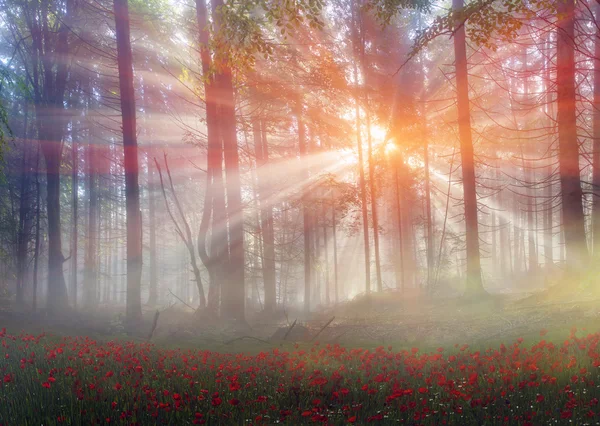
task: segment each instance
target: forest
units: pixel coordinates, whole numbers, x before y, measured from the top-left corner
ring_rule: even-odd
[[[0,425],[26,417],[24,424],[266,424],[280,423],[533,424],[599,422],[597,381],[600,303],[600,91],[600,0],[0,0],[0,354]],[[75,367],[62,354],[67,350],[80,360]],[[27,364],[35,365],[41,378],[29,375]]]

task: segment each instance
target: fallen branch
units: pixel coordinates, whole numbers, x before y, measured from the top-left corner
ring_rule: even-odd
[[[291,331],[294,327],[296,325],[297,319],[296,319],[286,332],[282,340],[286,340]]]
[[[160,313],[157,309],[156,312],[154,316],[152,327],[148,336],[147,340],[149,341],[152,339],[154,332],[156,328]]]
[[[195,309],[181,299],[176,295],[169,289],[169,293],[177,299],[186,306],[195,311]]]
[[[225,345],[227,345],[239,340],[246,339],[252,339],[263,343],[270,344],[271,344],[271,342],[258,338],[251,336],[241,336],[224,342]]]
[[[334,344],[335,342],[339,342],[339,339],[345,335],[349,330],[347,329],[341,333],[333,339]]]
[[[331,318],[319,331],[310,341],[311,342],[315,340],[330,324],[335,318],[335,316]]]

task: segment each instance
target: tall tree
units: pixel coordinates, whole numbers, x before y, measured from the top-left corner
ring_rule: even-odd
[[[471,121],[469,91],[466,42],[464,22],[460,18],[464,5],[463,0],[452,0],[453,13],[458,17],[455,22],[454,45],[456,76],[457,102],[462,174],[463,178],[464,205],[466,236],[467,276],[466,295],[473,297],[484,291],[482,283],[479,245],[478,214],[474,154],[471,130]]]
[[[228,221],[228,240],[229,262],[226,276],[223,282],[221,294],[221,315],[226,318],[241,320],[245,320],[245,286],[244,282],[245,270],[243,210],[241,194],[241,185],[237,136],[233,76],[230,63],[231,47],[227,41],[221,38],[225,36],[222,30],[224,15],[224,4],[222,0],[214,0],[211,4],[215,30],[221,37],[217,42],[215,56],[219,59],[216,64],[215,81],[217,93],[216,98],[220,129],[220,135],[223,141],[223,155],[226,179],[226,209]]]
[[[47,2],[42,2],[34,8],[24,7],[23,12],[31,34],[33,47],[32,52],[32,85],[34,89],[35,112],[38,138],[40,142],[46,166],[46,183],[47,187],[46,204],[48,231],[48,285],[47,308],[50,313],[62,313],[68,306],[68,298],[63,269],[65,258],[62,252],[62,239],[60,213],[60,174],[63,138],[66,132],[66,114],[64,106],[66,88],[69,75],[69,22],[74,10],[74,1],[68,0],[64,3],[51,5]]]
[[[594,195],[592,205],[592,221],[593,251],[594,257],[600,257],[600,26],[597,25],[600,23],[600,3],[595,4],[595,16],[596,28],[594,40],[594,59],[593,63],[594,67],[593,108],[593,171],[592,182]]]
[[[88,215],[87,219],[86,240],[84,263],[83,298],[84,305],[87,309],[94,308],[98,302],[98,230],[99,208],[99,195],[97,165],[97,156],[95,142],[90,137],[90,141],[87,147],[87,157],[86,161],[87,165],[87,211]]]
[[[140,206],[140,193],[138,181],[139,168],[138,163],[138,150],[136,130],[136,115],[133,76],[133,67],[130,34],[129,9],[127,0],[114,0],[115,26],[118,65],[124,154],[127,231],[127,290],[126,319],[130,324],[141,319],[141,284],[142,262],[142,222]]]
[[[276,307],[276,281],[274,236],[273,223],[273,208],[268,189],[269,185],[268,180],[269,155],[267,137],[266,124],[259,116],[255,115],[252,118],[252,125],[256,162],[258,186],[258,197],[260,205],[259,220],[263,246],[262,257],[262,269],[264,285],[264,296],[265,294],[264,307],[265,311],[270,312],[274,311]]]
[[[360,195],[363,229],[363,241],[365,276],[365,290],[368,295],[371,290],[371,275],[370,268],[371,264],[370,255],[369,222],[368,216],[367,193],[363,156],[361,112],[359,90],[359,78],[357,62],[360,58],[359,55],[360,49],[359,42],[361,22],[357,2],[353,0],[352,5],[352,47],[354,55],[353,62],[353,76],[355,87],[355,112],[356,134],[358,157],[359,181]]]
[[[586,264],[588,255],[585,232],[583,206],[583,195],[581,184],[579,161],[580,156],[577,131],[576,93],[575,80],[575,0],[564,0],[557,3],[557,46],[556,67],[558,148],[558,154],[560,178],[564,233],[567,264],[574,269],[579,268]]]

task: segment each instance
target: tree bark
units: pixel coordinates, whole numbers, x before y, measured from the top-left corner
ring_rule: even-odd
[[[333,257],[334,279],[334,300],[335,304],[339,304],[338,271],[338,264],[337,241],[337,233],[336,214],[336,210],[335,199],[333,199],[331,204],[332,212],[332,234],[333,242],[332,240],[333,248]]]
[[[306,315],[310,312],[311,300],[311,280],[312,258],[312,217],[309,205],[309,195],[307,189],[305,188],[302,198],[303,230],[304,242],[304,311]],[[305,158],[308,154],[303,117],[303,106],[299,99],[296,106],[296,114],[298,130],[299,148],[300,156]],[[309,172],[305,160],[303,165],[305,184],[308,188]]]
[[[157,270],[156,247],[156,188],[155,169],[151,159],[148,159],[148,179],[149,183],[148,187],[149,207],[149,212],[148,216],[149,222],[149,275],[149,292],[148,305],[155,306],[158,302],[158,281]]]
[[[559,156],[559,164],[565,245],[567,266],[575,271],[580,269],[587,264],[588,256],[584,223],[583,200],[579,162],[579,150],[577,134],[576,111],[576,103],[574,43],[575,31],[574,26],[575,4],[574,0],[565,0],[557,3],[557,98],[557,112]]]
[[[229,235],[228,242],[229,260],[226,277],[223,281],[221,295],[221,316],[228,319],[245,320],[245,266],[243,209],[241,195],[241,187],[235,111],[235,102],[231,69],[225,60],[217,65],[217,71],[215,75],[217,111],[219,117],[220,135],[223,141],[223,154],[226,178],[226,207]],[[224,5],[222,0],[213,0],[212,5],[212,13],[216,32],[218,33],[222,25],[221,7]],[[221,49],[217,49],[216,56],[222,57],[227,55],[227,44],[217,43]]]
[[[17,239],[17,272],[16,295],[16,301],[18,306],[23,306],[24,302],[25,278],[28,260],[28,249],[30,240],[31,220],[30,209],[31,211],[31,203],[29,179],[30,179],[29,152],[29,142],[27,139],[27,129],[28,121],[26,114],[24,122],[23,147],[23,155],[21,165],[19,208],[19,217]]]
[[[142,232],[142,223],[140,205],[140,194],[138,180],[139,169],[138,164],[138,151],[136,129],[136,116],[133,77],[133,69],[130,33],[128,0],[114,0],[115,26],[117,46],[117,51],[122,122],[124,153],[127,230],[127,290],[126,319],[129,324],[139,321],[141,316]]]
[[[264,124],[259,117],[255,116],[252,119],[252,126],[255,152],[257,173],[258,188],[258,198],[260,206],[260,229],[263,243],[262,260],[262,272],[264,284],[264,309],[268,312],[273,312],[276,307],[276,282],[273,215],[272,203],[268,189],[268,168],[269,158],[266,131]]]
[[[78,149],[76,141],[72,140],[71,152],[72,166],[72,173],[71,177],[72,181],[72,213],[71,244],[71,284],[70,282],[72,304],[75,309],[77,308],[78,296],[78,280],[77,274],[78,272],[78,208],[79,199],[78,195],[79,185],[79,181],[78,177],[79,171],[79,166]]]
[[[92,309],[97,305],[98,301],[97,292],[98,294],[98,252],[97,248],[98,234],[98,210],[99,206],[98,199],[98,185],[96,149],[93,141],[90,142],[87,148],[88,153],[87,157],[88,185],[87,189],[88,203],[88,215],[85,252],[84,261],[84,279],[83,283],[84,305],[87,309]]]
[[[400,165],[395,163],[394,168],[394,179],[395,195],[397,219],[398,243],[398,268],[396,268],[396,288],[401,290],[403,293],[405,290],[405,272],[404,249],[403,222],[402,208],[401,203],[399,171]],[[401,161],[398,158],[397,161]]]
[[[596,259],[600,258],[600,28],[596,27],[596,32],[594,42],[594,70],[593,107],[593,166],[592,187],[593,185],[592,218],[593,254]],[[600,22],[600,4],[596,4],[595,9],[595,20],[598,25]]]
[[[209,49],[208,15],[205,0],[196,0],[196,15],[199,31],[200,57],[204,82],[207,132],[207,161],[206,190],[198,238],[198,253],[209,274],[209,286],[207,306],[210,311],[218,312],[220,293],[220,282],[229,259],[226,244],[227,237],[222,164],[223,160],[222,143],[219,127],[219,118],[217,114],[216,91],[214,79],[211,73],[211,53]],[[208,230],[211,230],[210,247],[210,254],[207,245]]]
[[[40,146],[38,142],[38,149],[36,155],[35,185],[36,191],[36,227],[34,243],[34,255],[32,295],[32,310],[36,312],[37,306],[38,273],[40,246],[40,235],[41,205],[41,187],[39,179],[40,171],[39,172],[40,150]]]
[[[553,197],[552,166],[552,158],[549,158],[546,170],[546,176],[547,180],[545,190],[546,205],[544,219],[544,249],[545,265],[554,266],[553,240],[553,226],[554,222],[553,215],[553,211],[554,201]],[[555,128],[554,113],[552,94],[549,89],[551,85],[550,74],[551,60],[547,59],[544,64],[544,86],[546,90],[546,96],[547,114],[550,118],[550,125],[552,129],[548,138],[548,153],[553,143],[553,138]],[[550,49],[551,44],[550,35],[549,33],[546,45],[546,49]],[[600,54],[600,43],[596,42],[597,54]],[[599,91],[598,101],[600,104],[600,86],[595,84],[595,91],[597,86]],[[595,74],[594,80],[600,82],[600,74],[597,79]],[[600,137],[600,120],[598,123],[598,131]],[[600,167],[600,156],[597,163]],[[594,153],[598,152],[594,147]]]
[[[42,36],[36,36],[37,42],[34,55],[42,58],[43,70],[43,91],[39,93],[39,87],[34,87],[36,100],[36,120],[38,128],[38,137],[46,164],[47,188],[46,204],[48,232],[48,281],[46,305],[49,313],[56,314],[66,311],[68,307],[68,298],[63,269],[64,258],[62,250],[60,211],[60,172],[62,148],[62,142],[65,131],[64,97],[68,78],[68,57],[69,49],[68,38],[69,30],[66,24],[72,11],[73,5],[69,0],[66,5],[66,12],[62,23],[59,28],[54,51],[50,51],[51,30],[49,28],[49,12],[47,3],[42,3],[41,12],[41,26]],[[46,52],[42,46],[42,38],[44,42]]]
[[[363,240],[365,275],[365,290],[367,295],[371,292],[370,251],[369,226],[365,176],[363,164],[364,164],[361,132],[362,130],[359,97],[359,88],[357,63],[358,58],[355,57],[353,63],[353,75],[355,87],[355,112],[356,134],[356,139],[358,155],[359,182],[363,229]],[[356,5],[354,1],[352,3],[352,38],[354,51],[358,53],[358,33],[359,19],[357,18],[355,9]]]
[[[465,29],[463,23],[457,21],[458,28],[456,28],[453,40],[454,44],[456,73],[457,100],[459,135],[460,141],[464,199],[466,238],[467,276],[465,295],[472,297],[484,291],[482,283],[479,244],[478,218],[476,184],[474,154],[471,130],[470,103],[469,96],[467,60],[466,50]],[[463,0],[453,0],[452,5],[455,12],[460,14],[464,5]]]

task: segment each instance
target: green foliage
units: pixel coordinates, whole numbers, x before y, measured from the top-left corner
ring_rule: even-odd
[[[375,17],[385,26],[389,25],[392,19],[400,10],[407,9],[414,9],[424,11],[430,11],[431,0],[369,0],[369,2],[365,5],[366,9],[373,12]]]
[[[460,11],[451,10],[446,14],[436,18],[431,26],[419,34],[409,54],[409,59],[415,56],[433,40],[444,35],[452,36],[460,26],[465,26],[466,37],[477,46],[482,46],[494,51],[498,48],[498,42],[510,42],[515,39],[525,20],[534,18],[537,11],[555,7],[544,0],[533,0],[526,3],[521,0],[476,0],[469,3]]]
[[[2,101],[1,95],[2,95],[1,91],[5,84],[10,81],[8,71],[4,68],[0,68],[0,183],[3,183],[5,177],[4,170],[5,164],[4,157],[8,146],[7,139],[13,138],[13,134],[10,128],[7,111]]]
[[[273,53],[274,40],[279,37],[286,39],[297,29],[306,24],[312,29],[318,30],[324,28],[324,23],[321,18],[321,12],[325,4],[324,0],[287,0],[281,1],[256,0],[244,2],[228,2],[222,5],[217,11],[220,15],[220,27],[213,35],[213,42],[217,56],[217,65],[226,64],[235,68],[242,69],[253,66],[257,55],[269,58]]]

